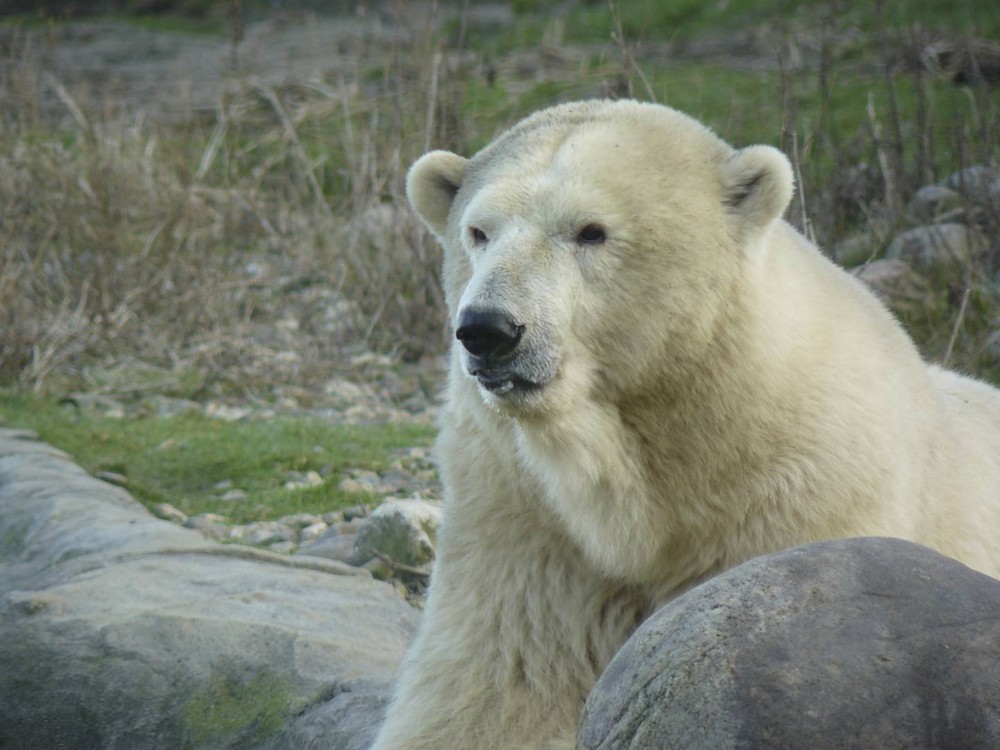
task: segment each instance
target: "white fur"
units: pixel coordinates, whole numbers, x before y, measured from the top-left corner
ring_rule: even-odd
[[[454,345],[438,449],[447,498],[438,559],[421,631],[404,664],[398,690],[376,745],[379,750],[572,747],[582,704],[596,677],[635,627],[656,607],[690,586],[753,556],[815,540],[858,535],[889,535],[922,542],[994,576],[1000,574],[1000,392],[925,364],[894,319],[862,285],[834,266],[780,218],[792,195],[792,172],[784,155],[763,145],[735,151],[694,120],[664,107],[627,102],[593,102],[559,106],[528,118],[471,160],[435,151],[415,163],[407,183],[412,204],[445,246],[445,287],[453,321],[470,304],[504,310],[525,329],[516,359],[516,371],[545,388],[523,396],[487,392],[469,374],[469,355]],[[594,221],[607,229],[607,241],[594,247],[576,241],[580,227]],[[471,242],[473,225],[489,240]]]

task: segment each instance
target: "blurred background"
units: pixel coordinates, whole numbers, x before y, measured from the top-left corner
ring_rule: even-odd
[[[534,109],[574,98],[627,96],[670,104],[702,120],[733,144],[767,143],[780,147],[794,161],[800,189],[787,218],[837,261],[872,284],[910,329],[927,357],[1000,383],[1000,4],[906,0],[816,2],[750,0],[430,2],[337,2],[166,0],[1,1],[0,14],[0,387],[43,394],[97,392],[128,400],[150,392],[196,400],[225,397],[321,404],[332,375],[347,383],[370,379],[372,370],[417,374],[418,388],[433,398],[448,333],[438,275],[441,252],[404,203],[403,180],[409,164],[430,147],[472,154],[508,125]]]

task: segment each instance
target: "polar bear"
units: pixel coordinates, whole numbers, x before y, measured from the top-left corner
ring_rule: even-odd
[[[615,652],[649,613],[691,586],[751,557],[811,541],[862,535],[894,536],[921,542],[993,576],[1000,576],[1000,390],[925,364],[894,318],[863,285],[833,264],[781,218],[793,194],[789,160],[770,146],[733,149],[696,120],[663,106],[626,101],[593,101],[556,106],[527,118],[470,159],[438,150],[422,157],[409,172],[407,190],[412,206],[445,248],[444,284],[455,337],[437,451],[447,496],[437,562],[421,629],[404,663],[396,694],[375,745],[380,750],[572,747],[587,691]]]

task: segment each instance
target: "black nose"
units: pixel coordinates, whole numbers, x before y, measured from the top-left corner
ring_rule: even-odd
[[[516,324],[510,317],[498,312],[472,309],[466,309],[461,313],[456,336],[470,354],[479,357],[502,357],[512,352],[517,345],[524,330],[524,326]]]

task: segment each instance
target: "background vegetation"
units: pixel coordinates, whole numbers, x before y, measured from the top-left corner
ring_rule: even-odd
[[[80,408],[74,404],[7,392],[0,399],[0,404],[9,422],[33,429],[46,441],[57,445],[91,473],[125,487],[136,499],[150,507],[166,501],[188,516],[217,512],[233,523],[273,520],[298,513],[321,514],[361,502],[370,503],[376,499],[363,493],[341,491],[336,481],[349,470],[386,471],[396,450],[429,444],[433,430],[428,426],[381,424],[357,427],[320,420],[281,416],[266,420],[224,421],[192,410],[169,418],[147,415],[123,419]],[[292,488],[287,485],[290,477],[312,472],[326,480]],[[246,494],[236,499],[222,499],[233,488]]]
[[[528,111],[560,101],[593,96],[631,96],[668,103],[704,120],[729,142],[776,144],[794,160],[801,188],[788,218],[832,253],[847,242],[862,242],[861,260],[876,260],[909,218],[905,207],[915,191],[969,165],[997,165],[1000,154],[1000,85],[971,52],[1000,38],[1000,5],[890,0],[879,2],[653,1],[369,2],[334,4],[183,0],[21,3],[9,0],[0,23],[0,379],[9,413],[25,416],[24,391],[47,397],[80,390],[133,396],[152,392],[201,399],[229,396],[275,399],[291,384],[312,391],[333,372],[351,376],[358,355],[374,349],[402,365],[442,353],[446,329],[438,275],[439,249],[409,213],[401,190],[406,168],[432,146],[470,154]],[[60,78],[48,64],[67,35],[111,14],[121,28],[214,39],[231,53],[219,62],[225,84],[214,107],[183,108],[164,118],[90,80]],[[923,279],[930,291],[920,306],[899,312],[928,357],[1000,383],[1000,345],[992,346],[1000,318],[1000,223],[996,201],[978,212],[990,244],[960,273]],[[247,31],[262,22],[309,30],[320,7],[349,14],[353,30],[331,40],[329,65],[309,76],[277,82],[241,74]]]

